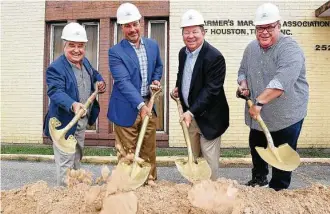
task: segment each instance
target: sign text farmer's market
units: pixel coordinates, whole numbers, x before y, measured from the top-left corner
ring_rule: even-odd
[[[232,20],[229,19],[225,20],[204,20],[206,32],[212,35],[253,35],[256,33],[254,23],[253,25],[253,20]],[[330,21],[325,20],[301,21],[292,21],[281,21],[281,32],[286,35],[292,35],[292,28],[299,27],[299,28],[310,27],[330,27]]]

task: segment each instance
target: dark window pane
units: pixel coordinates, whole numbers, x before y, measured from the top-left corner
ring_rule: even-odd
[[[117,24],[117,38],[116,43],[119,43],[123,38],[124,40],[124,37],[121,26],[120,24]]]
[[[63,43],[61,38],[62,32],[63,29],[65,25],[52,25],[52,42],[53,40],[52,46],[51,61],[53,61],[61,55],[63,54]]]
[[[166,83],[165,79],[166,73],[166,56],[165,58],[166,53],[166,49],[167,47],[165,37],[166,39],[166,21],[150,21],[150,32],[149,34],[151,38],[157,41],[158,45],[159,45],[161,58],[164,66],[163,69],[163,75],[161,81],[162,86],[164,91],[166,88]],[[158,119],[156,125],[157,132],[158,131],[165,131],[164,127],[165,125],[165,107],[164,105],[166,101],[165,99],[164,92],[159,98],[158,100],[155,100],[156,108]]]
[[[98,67],[97,63],[98,51],[98,25],[96,24],[86,24],[85,27],[87,35],[88,41],[86,45],[86,56],[91,63],[94,68],[97,69]]]
[[[98,24],[96,23],[82,23],[82,25],[84,25],[87,35],[88,42],[86,44],[86,57],[90,62],[95,69],[98,69],[98,37],[99,39],[98,30]],[[96,124],[98,123],[98,119],[95,124],[91,126],[87,125],[87,130],[96,130],[97,128]]]

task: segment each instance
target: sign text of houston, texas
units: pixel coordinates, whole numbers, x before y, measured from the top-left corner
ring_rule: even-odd
[[[253,20],[236,20],[236,22],[233,20],[227,19],[229,20],[206,20],[204,21],[205,25],[205,29],[207,33],[208,32],[212,35],[253,35],[257,32],[255,32],[255,28],[249,28],[250,29],[242,28],[235,28],[238,27],[249,27],[253,26],[254,27]],[[281,24],[282,27],[281,32],[286,35],[292,35],[291,27],[330,27],[330,21],[322,20],[318,20],[316,21],[282,21]],[[215,27],[233,27],[231,28],[213,28]]]

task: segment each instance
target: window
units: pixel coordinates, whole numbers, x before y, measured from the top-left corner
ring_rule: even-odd
[[[99,46],[99,23],[95,22],[82,22],[81,25],[85,27],[87,35],[88,41],[86,45],[86,56],[89,60],[94,68],[98,69]],[[63,43],[61,37],[63,28],[68,23],[53,23],[55,24],[51,24],[50,45],[50,63],[56,59],[61,55],[63,54]],[[93,130],[93,131],[97,130],[97,128],[95,124],[93,126],[89,126],[88,125],[87,130]]]
[[[114,24],[114,44],[116,44],[120,42],[124,37],[121,27],[121,25],[116,23],[115,21]]]
[[[95,22],[88,22],[84,23],[79,23],[84,26],[86,31],[88,41],[86,45],[86,57],[90,62],[95,69],[98,70],[98,66],[99,46],[99,23]],[[95,124],[91,126],[87,125],[87,130],[91,130],[96,131],[97,129],[98,119]]]
[[[148,23],[148,37],[153,39],[156,40],[159,46],[161,58],[163,63],[163,75],[161,80],[161,84],[163,88],[163,92],[161,96],[160,96],[158,100],[155,100],[156,108],[158,118],[156,128],[157,126],[157,131],[161,131],[166,132],[166,122],[167,110],[166,112],[167,107],[166,106],[167,102],[166,98],[167,90],[166,92],[167,86],[167,21],[165,20],[150,20]]]
[[[86,45],[86,56],[91,63],[93,67],[97,70],[98,70],[98,66],[99,46],[99,24],[95,22],[88,22],[86,23],[81,23],[85,28],[86,30],[88,41]]]
[[[61,36],[63,29],[66,24],[67,23],[60,23],[58,24],[52,24],[51,26],[51,30],[50,49],[50,63],[60,56],[63,52],[63,46]]]

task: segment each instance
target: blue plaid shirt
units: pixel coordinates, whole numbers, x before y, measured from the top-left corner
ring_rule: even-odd
[[[145,96],[149,95],[148,85],[147,78],[147,74],[148,70],[147,69],[148,63],[147,56],[144,43],[143,44],[143,39],[140,39],[140,46],[138,49],[134,44],[130,42],[137,55],[139,62],[141,74],[142,81],[141,90],[141,96]]]

